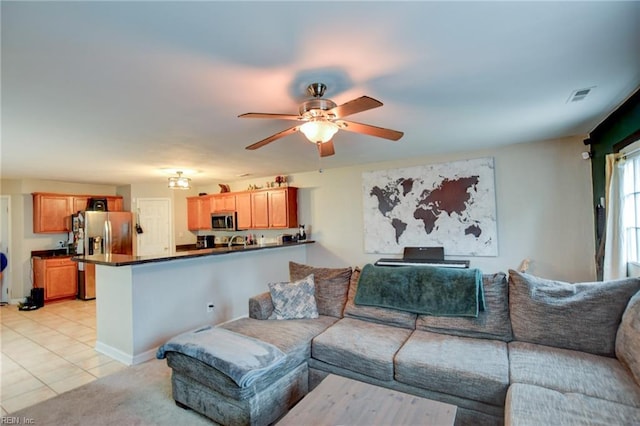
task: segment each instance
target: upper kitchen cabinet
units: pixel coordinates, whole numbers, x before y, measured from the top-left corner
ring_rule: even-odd
[[[82,211],[86,210],[89,198],[103,198],[107,199],[108,211],[123,211],[123,198],[119,196],[79,195],[48,193],[33,193],[33,233],[62,233],[70,231],[70,216],[78,211]]]
[[[252,223],[251,227],[255,229],[265,229],[269,228],[269,212],[268,191],[257,191],[251,193],[251,201]]]
[[[272,189],[268,191],[269,201],[269,228],[293,228],[298,227],[297,208],[297,188],[289,187],[278,189]]]
[[[212,195],[212,212],[231,212],[236,211],[236,196],[232,193],[224,193],[220,194]]]
[[[211,224],[212,200],[211,196],[198,196],[196,197],[187,197],[187,215],[188,229],[194,231],[211,229]]]
[[[252,224],[251,193],[249,192],[244,192],[240,193],[236,193],[235,198],[236,209],[237,215],[237,227],[239,230],[243,230],[252,228]]]
[[[33,233],[62,233],[70,231],[70,221],[69,217],[72,213],[73,198],[66,195],[61,194],[33,193]]]
[[[252,228],[258,229],[279,228],[294,228],[298,226],[297,211],[297,188],[289,187],[257,191],[251,193]]]

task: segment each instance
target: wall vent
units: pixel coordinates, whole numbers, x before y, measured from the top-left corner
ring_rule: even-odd
[[[572,102],[576,102],[584,100],[594,87],[588,87],[590,88],[585,88],[576,90],[572,92],[567,102],[568,103]]]

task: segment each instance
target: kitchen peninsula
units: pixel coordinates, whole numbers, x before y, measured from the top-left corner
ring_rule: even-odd
[[[288,262],[306,263],[308,245],[315,241],[304,241],[284,244],[267,244],[263,246],[237,246],[179,252],[171,255],[153,256],[105,255],[76,256],[72,260],[96,264],[96,321],[97,327],[96,350],[129,365],[136,364],[154,358],[157,347],[176,334],[208,324],[217,324],[248,315],[248,298],[268,290],[268,282],[288,281]]]

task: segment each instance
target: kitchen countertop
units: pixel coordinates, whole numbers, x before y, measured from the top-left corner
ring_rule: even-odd
[[[233,253],[252,252],[262,250],[298,246],[314,243],[316,241],[310,240],[279,244],[251,245],[245,246],[241,245],[237,245],[230,247],[220,247],[216,248],[181,251],[168,255],[137,256],[118,254],[77,256],[71,257],[73,261],[118,267],[119,266],[135,265],[148,263],[163,262],[181,259],[201,257],[216,255],[223,255]]]
[[[42,259],[55,258],[72,257],[73,255],[68,253],[67,249],[61,248],[63,249],[58,249],[36,250],[31,252],[31,257],[41,258]]]

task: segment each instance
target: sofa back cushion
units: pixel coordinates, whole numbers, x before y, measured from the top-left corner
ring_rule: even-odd
[[[361,271],[359,267],[355,267],[352,273],[349,288],[348,297],[344,312],[345,317],[350,317],[377,323],[390,325],[408,329],[415,329],[416,318],[418,316],[414,313],[385,308],[360,305],[356,305],[354,301],[356,295],[358,283]]]
[[[631,371],[637,383],[640,387],[640,291],[631,298],[624,312],[621,323],[618,329],[615,346],[616,357],[627,366]]]
[[[352,271],[351,267],[341,268],[321,268],[300,264],[293,262],[289,262],[289,273],[291,281],[301,280],[311,274],[314,274],[315,292],[315,297],[318,313],[324,315],[342,318],[344,308],[346,303]]]
[[[541,278],[511,270],[509,270],[509,297],[510,315],[514,338],[521,341],[587,352],[598,355],[615,356],[615,346],[616,334],[624,311],[630,299],[640,288],[640,279],[631,278],[600,282],[569,283]]]
[[[513,339],[509,315],[507,275],[500,271],[499,273],[482,275],[484,291],[485,311],[479,311],[477,318],[467,317],[448,317],[424,315],[419,315],[416,322],[416,329],[431,332],[467,337],[496,339],[508,342]]]

